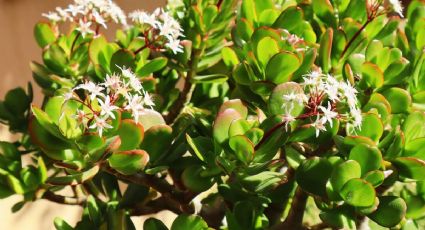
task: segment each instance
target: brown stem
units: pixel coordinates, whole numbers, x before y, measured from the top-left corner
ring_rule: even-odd
[[[72,53],[76,44],[76,42],[81,35],[81,33],[79,32],[74,39],[72,45],[71,46],[71,50],[70,48],[71,53]]]
[[[257,150],[268,140],[273,133],[283,127],[286,123],[287,122],[282,122],[278,124],[273,127],[265,133],[265,134],[260,141],[255,147],[254,149]]]
[[[147,44],[143,46],[136,50],[134,53],[136,55],[146,48],[149,47],[149,44]]]
[[[185,105],[190,101],[192,93],[194,89],[194,85],[192,85],[191,80],[196,76],[197,70],[197,66],[199,62],[199,59],[202,53],[203,53],[203,49],[198,49],[193,51],[191,59],[189,65],[189,70],[184,80],[184,85],[182,90],[178,98],[174,103],[168,114],[165,116],[165,120],[167,124],[173,123],[174,121],[181,112]],[[182,75],[179,76],[182,77]]]
[[[169,210],[175,213],[176,214],[181,214],[182,212],[179,208],[178,206],[172,205],[174,203],[169,201],[170,200],[164,197],[160,197],[160,198],[153,200],[149,201],[148,203],[137,206],[130,210],[130,215],[134,216],[138,216],[154,214],[164,210]]]
[[[373,18],[368,18],[364,25],[362,25],[362,27],[357,31],[346,45],[344,48],[344,49],[341,54],[340,57],[343,57],[348,50],[349,48],[356,39],[367,26],[369,23],[373,21]]]
[[[107,172],[115,176],[119,179],[136,184],[147,186],[153,188],[171,201],[178,203],[178,205],[181,211],[187,213],[193,213],[193,208],[188,205],[191,197],[188,197],[185,193],[178,191],[170,184],[165,180],[157,178],[153,176],[140,173],[135,174],[131,175],[125,175],[121,174],[108,166],[105,166],[104,169]]]
[[[309,230],[319,230],[331,228],[330,227],[327,223],[323,223],[324,222],[308,227]]]
[[[219,0],[217,4],[217,7],[219,10],[223,2],[223,0]]]
[[[276,230],[281,229],[287,229],[300,230],[304,229],[302,223],[306,206],[307,202],[308,196],[300,187],[298,187],[295,192],[291,206],[291,208],[285,221],[274,226],[273,227],[272,229]]]
[[[86,199],[84,198],[68,197],[60,195],[58,195],[50,191],[46,191],[43,195],[43,198],[50,201],[57,203],[71,205],[81,205],[85,203]]]

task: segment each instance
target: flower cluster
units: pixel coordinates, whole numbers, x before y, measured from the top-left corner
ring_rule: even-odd
[[[393,12],[397,13],[400,17],[404,17],[403,12],[403,7],[400,1],[398,0],[385,0],[387,1],[381,0],[368,0],[367,3],[367,8],[369,16],[367,17],[371,17],[374,18],[380,15],[387,14],[385,13]]]
[[[112,21],[118,24],[127,25],[126,16],[121,8],[110,0],[74,0],[74,4],[70,4],[67,8],[63,9],[64,8],[57,7],[55,12],[50,12],[42,15],[47,18],[51,21],[55,23],[68,21],[78,23],[77,30],[81,33],[83,37],[88,34],[94,34],[97,29],[101,26],[107,28],[106,23]]]
[[[135,24],[142,27],[144,36],[146,42],[146,46],[152,49],[160,49],[164,47],[169,49],[175,54],[179,52],[183,52],[183,48],[180,42],[179,37],[183,37],[183,30],[178,22],[167,12],[160,8],[158,8],[151,14],[138,10],[133,12],[129,14],[129,16]]]
[[[144,90],[142,85],[138,78],[130,69],[123,67],[120,74],[107,75],[105,81],[99,84],[89,81],[76,86],[70,92],[65,95],[65,100],[74,100],[80,102],[83,106],[83,108],[78,110],[74,116],[78,123],[86,129],[95,130],[102,136],[104,130],[112,128],[110,121],[117,118],[115,112],[121,112],[126,111],[130,113],[136,123],[139,122],[139,115],[146,109],[151,109],[154,104],[149,94]],[[83,91],[85,96],[82,98],[79,96],[78,91]]]
[[[344,120],[348,126],[355,128],[360,128],[362,121],[361,111],[357,105],[357,90],[351,86],[349,82],[343,82],[339,81],[334,77],[328,74],[322,74],[320,70],[315,70],[304,76],[304,82],[301,84],[304,88],[304,92],[294,93],[287,94],[283,96],[283,101],[287,102],[282,106],[286,106],[286,112],[284,115],[284,121],[287,125],[291,122],[297,120],[306,120],[311,121],[310,125],[315,128],[317,137],[321,131],[326,131],[326,124],[329,123],[329,126],[332,127],[334,119]],[[296,117],[291,114],[295,104],[303,104],[307,110],[304,113]],[[337,104],[343,104],[347,105],[347,111],[342,112],[337,109]]]

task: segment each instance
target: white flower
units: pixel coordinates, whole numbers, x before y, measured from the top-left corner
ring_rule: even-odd
[[[289,44],[294,45],[298,43],[303,41],[304,40],[296,35],[292,34],[291,34],[285,39],[287,40]]]
[[[387,170],[383,171],[384,174],[384,178],[386,178],[390,176],[393,172],[393,170]]]
[[[62,20],[62,18],[58,13],[54,12],[50,12],[46,13],[48,14],[44,13],[41,15],[45,17],[48,19],[53,22],[57,22]]]
[[[149,106],[152,110],[152,108],[155,104],[152,99],[150,95],[151,94],[149,94],[146,92],[144,92],[143,104]]]
[[[93,10],[92,15],[96,23],[103,26],[106,29],[107,28],[106,21],[99,13],[100,12],[94,11]]]
[[[107,115],[106,118],[111,117],[113,119],[115,119],[115,116],[113,112],[114,111],[119,109],[118,107],[112,104],[111,105],[110,97],[108,96],[106,96],[104,101],[98,98],[98,101],[101,108],[101,115]]]
[[[64,94],[64,98],[66,102],[67,101],[73,98],[74,97],[74,93],[73,90],[70,90],[70,91]]]
[[[323,88],[329,99],[330,100],[333,102],[338,101],[340,100],[339,95],[340,82],[335,78],[332,76],[328,74],[324,83],[324,84]]]
[[[88,21],[89,22],[84,22],[84,21],[80,19],[78,27],[75,29],[78,30],[80,32],[83,38],[88,34],[93,34],[96,32],[91,29],[91,25],[92,23]]]
[[[82,110],[79,110],[78,108],[77,113],[77,114],[72,117],[76,119],[78,124],[81,125],[82,123],[85,127],[85,125],[84,121],[86,117],[86,113]]]
[[[94,123],[88,128],[93,129],[97,129],[98,132],[100,137],[102,137],[103,131],[105,129],[109,129],[113,127],[111,125],[107,123],[105,118],[101,118],[97,116],[94,116]]]
[[[120,78],[115,74],[110,75],[108,74],[105,81],[102,85],[104,85],[109,91],[109,89],[113,91],[117,91],[121,88],[122,84],[122,82]]]
[[[350,114],[353,120],[352,123],[353,126],[357,128],[361,128],[362,122],[362,116],[361,111],[357,108],[351,108],[350,110]]]
[[[126,78],[130,78],[128,79],[134,78],[136,77],[134,73],[132,72],[130,68],[121,67],[117,66],[121,71],[122,72],[122,76]]]
[[[283,122],[285,122],[285,130],[288,131],[288,129],[290,122],[294,121],[297,119],[289,113],[286,113],[283,117]]]
[[[90,94],[90,99],[92,100],[98,96],[103,97],[105,97],[104,93],[102,92],[104,88],[92,82],[87,82],[85,83],[80,85],[74,88],[77,89],[83,89],[89,92]]]
[[[401,16],[401,17],[405,17],[403,15],[403,7],[399,0],[389,0],[390,5],[391,4],[394,11],[395,12]]]
[[[340,88],[341,92],[340,95],[341,97],[345,97],[350,108],[352,108],[356,107],[357,100],[356,93],[357,95],[357,90],[351,86],[349,82],[345,83],[346,82],[341,82],[340,84]]]
[[[287,102],[294,102],[300,104],[301,104],[308,101],[308,97],[304,94],[302,93],[298,93],[290,92],[292,93],[283,95],[283,100]]]
[[[84,11],[82,6],[80,5],[76,5],[70,4],[66,10],[64,10],[68,12],[74,17],[75,17],[79,14],[85,14],[85,11]]]
[[[311,126],[315,128],[316,133],[316,137],[318,137],[321,131],[326,131],[326,129],[325,125],[324,125],[326,121],[318,116],[317,117],[316,121],[311,124]]]
[[[137,124],[138,122],[139,116],[141,111],[144,109],[143,104],[143,99],[142,97],[138,95],[133,95],[135,96],[130,96],[127,98],[128,102],[127,106],[123,109],[129,110],[132,112],[132,116],[136,122]]]
[[[176,40],[168,40],[170,41],[166,43],[165,46],[171,50],[174,54],[181,53],[185,52],[183,51],[183,47],[180,43],[180,40],[174,39]]]
[[[73,20],[72,19],[70,15],[66,10],[67,9],[63,9],[59,7],[56,7],[56,11],[60,17],[61,17],[63,21],[65,21],[69,19],[69,20]]]
[[[141,83],[137,77],[135,76],[131,78],[130,78],[128,82],[130,87],[134,90],[138,92],[143,89],[143,87]]]
[[[323,116],[322,118],[325,123],[328,122],[329,122],[330,126],[331,128],[333,124],[332,119],[337,117],[338,115],[338,113],[332,110],[332,107],[329,101],[328,103],[328,107],[319,106],[318,108],[323,112]]]
[[[141,25],[145,24],[149,25],[154,28],[158,28],[158,25],[160,22],[156,20],[156,16],[153,14],[150,15],[143,11],[137,10],[130,13],[129,16],[131,18],[133,22]]]

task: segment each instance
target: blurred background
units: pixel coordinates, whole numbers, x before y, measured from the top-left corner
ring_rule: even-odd
[[[25,88],[28,81],[32,81],[32,75],[29,66],[30,61],[34,60],[41,63],[41,50],[37,45],[33,37],[33,27],[37,21],[45,20],[40,14],[53,10],[58,6],[64,7],[73,1],[71,0],[0,0],[0,100],[3,100],[4,96],[8,90],[20,86]],[[77,207],[62,205],[42,200],[27,204],[23,209],[16,213],[11,213],[11,207],[22,199],[20,196],[14,196],[0,201],[0,229],[21,230],[27,229],[42,230],[54,229],[53,222],[55,217],[60,216],[73,226],[80,219],[81,208]],[[141,9],[149,11],[165,5],[166,0],[114,0],[118,5],[122,7],[125,12],[130,12],[136,9]],[[10,140],[14,138],[8,131],[6,127],[0,125],[0,141]],[[36,99],[35,103],[39,103],[41,98],[39,89],[34,82],[33,87],[36,94]],[[137,229],[141,229],[143,221],[141,218],[134,218],[133,221],[136,225]],[[173,218],[164,218],[170,215],[166,213],[159,213],[164,222],[172,222]]]

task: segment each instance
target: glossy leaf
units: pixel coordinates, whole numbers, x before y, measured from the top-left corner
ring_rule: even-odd
[[[353,206],[360,207],[367,207],[373,205],[375,201],[375,191],[372,185],[364,180],[360,179],[352,179],[345,183],[340,192],[341,197],[343,198],[345,202]]]
[[[283,51],[273,56],[269,61],[266,68],[266,79],[276,84],[278,84],[290,81],[292,74],[298,69],[301,64],[300,60],[295,54],[285,51]]]
[[[141,170],[145,168],[145,167],[149,161],[149,154],[142,150],[128,150],[130,151],[125,151],[117,152],[113,153],[108,159],[109,165],[114,169],[123,174],[128,175],[134,174]]]

